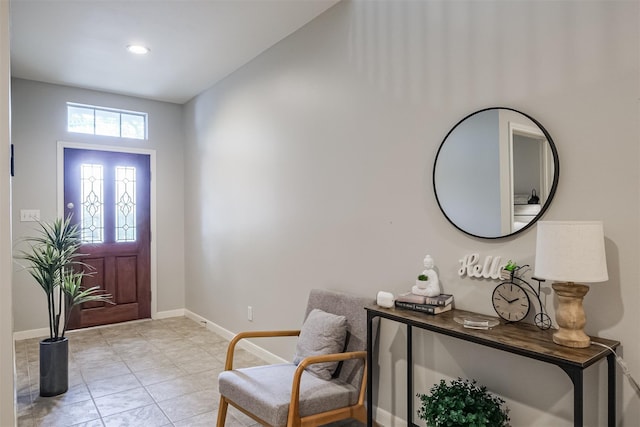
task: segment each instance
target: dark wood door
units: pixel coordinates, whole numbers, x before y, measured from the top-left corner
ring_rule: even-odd
[[[87,303],[75,308],[71,314],[69,328],[73,329],[147,318],[151,316],[150,267],[150,155],[69,148],[64,148],[64,196],[65,214],[73,214],[73,222],[79,224],[83,243],[80,250],[83,262],[93,267],[93,275],[84,279],[83,284],[85,288],[97,286],[111,294],[114,304],[100,303]]]

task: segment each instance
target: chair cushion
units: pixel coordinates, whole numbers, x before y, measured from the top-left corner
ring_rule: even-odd
[[[220,374],[218,379],[219,393],[246,410],[273,426],[279,426],[286,425],[291,395],[293,377],[297,366],[293,364],[278,364],[225,371]],[[350,384],[338,379],[324,380],[309,374],[305,371],[301,377],[300,398],[300,413],[301,417],[356,404],[358,397],[358,390]]]
[[[328,313],[319,309],[313,309],[309,314],[302,327],[296,346],[296,353],[294,357],[293,363],[297,365],[305,358],[310,356],[340,353],[344,350],[347,331],[347,321],[345,316]],[[327,380],[331,378],[338,365],[338,362],[328,362],[309,365],[306,370],[321,378]]]

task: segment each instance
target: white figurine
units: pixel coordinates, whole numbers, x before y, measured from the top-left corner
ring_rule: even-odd
[[[429,255],[425,255],[424,262],[425,270],[421,274],[428,278],[425,280],[416,280],[416,285],[412,287],[412,293],[418,295],[430,297],[434,297],[441,294],[437,272],[433,269],[434,265],[433,258]]]

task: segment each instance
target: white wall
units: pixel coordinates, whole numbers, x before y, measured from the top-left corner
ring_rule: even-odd
[[[12,296],[12,281],[11,216],[11,189],[9,164],[10,130],[10,83],[9,2],[0,2],[0,170],[0,292],[3,296],[0,300],[0,426],[15,426],[14,387],[14,358]]]
[[[34,230],[34,223],[19,222],[20,209],[40,209],[42,220],[53,219],[57,213],[56,174],[56,155],[57,141],[92,143],[111,146],[122,146],[156,150],[156,211],[156,233],[153,237],[157,245],[157,306],[158,312],[184,308],[184,175],[182,107],[176,104],[165,103],[19,79],[12,79],[12,106],[13,124],[12,133],[16,159],[16,175],[13,181],[13,223],[14,240],[17,241]],[[118,138],[68,133],[66,129],[66,102],[71,102],[144,112],[148,113],[148,141],[122,141]],[[14,305],[15,331],[23,331],[47,327],[46,302],[41,290],[24,270],[15,263],[14,268]]]
[[[639,11],[637,2],[463,2],[355,2],[346,0],[186,105],[186,206],[186,308],[233,331],[289,327],[300,324],[308,291],[314,287],[341,289],[374,297],[377,290],[406,291],[422,268],[424,254],[432,253],[445,291],[454,293],[459,308],[491,314],[490,296],[495,282],[457,277],[458,259],[473,251],[533,263],[535,228],[513,238],[490,241],[471,238],[454,229],[439,212],[432,189],[432,162],[440,142],[450,128],[468,113],[489,106],[508,106],[530,114],[546,126],[558,147],[561,166],[559,188],[545,219],[604,219],[610,281],[593,285],[586,301],[589,334],[622,340],[622,353],[633,372],[640,376],[639,311],[639,152],[638,107]],[[442,376],[474,377],[508,400],[513,426],[572,426],[572,390],[570,380],[558,368],[420,332],[415,332],[416,364],[415,392],[424,392]],[[405,418],[404,330],[385,321],[382,327],[377,366],[381,375],[374,401],[380,409]],[[586,372],[586,426],[606,424],[606,371],[603,364]],[[619,374],[617,411],[621,426],[635,426],[640,418],[639,399]],[[283,357],[291,357],[293,342],[258,343]],[[254,323],[246,320],[247,305],[253,306]],[[547,305],[553,316],[553,302],[549,296]]]

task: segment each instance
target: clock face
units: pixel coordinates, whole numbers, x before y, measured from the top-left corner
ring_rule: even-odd
[[[525,318],[530,310],[530,301],[528,296],[523,288],[513,283],[506,282],[498,285],[493,291],[492,300],[493,306],[497,314],[506,321],[515,322],[519,321]]]

